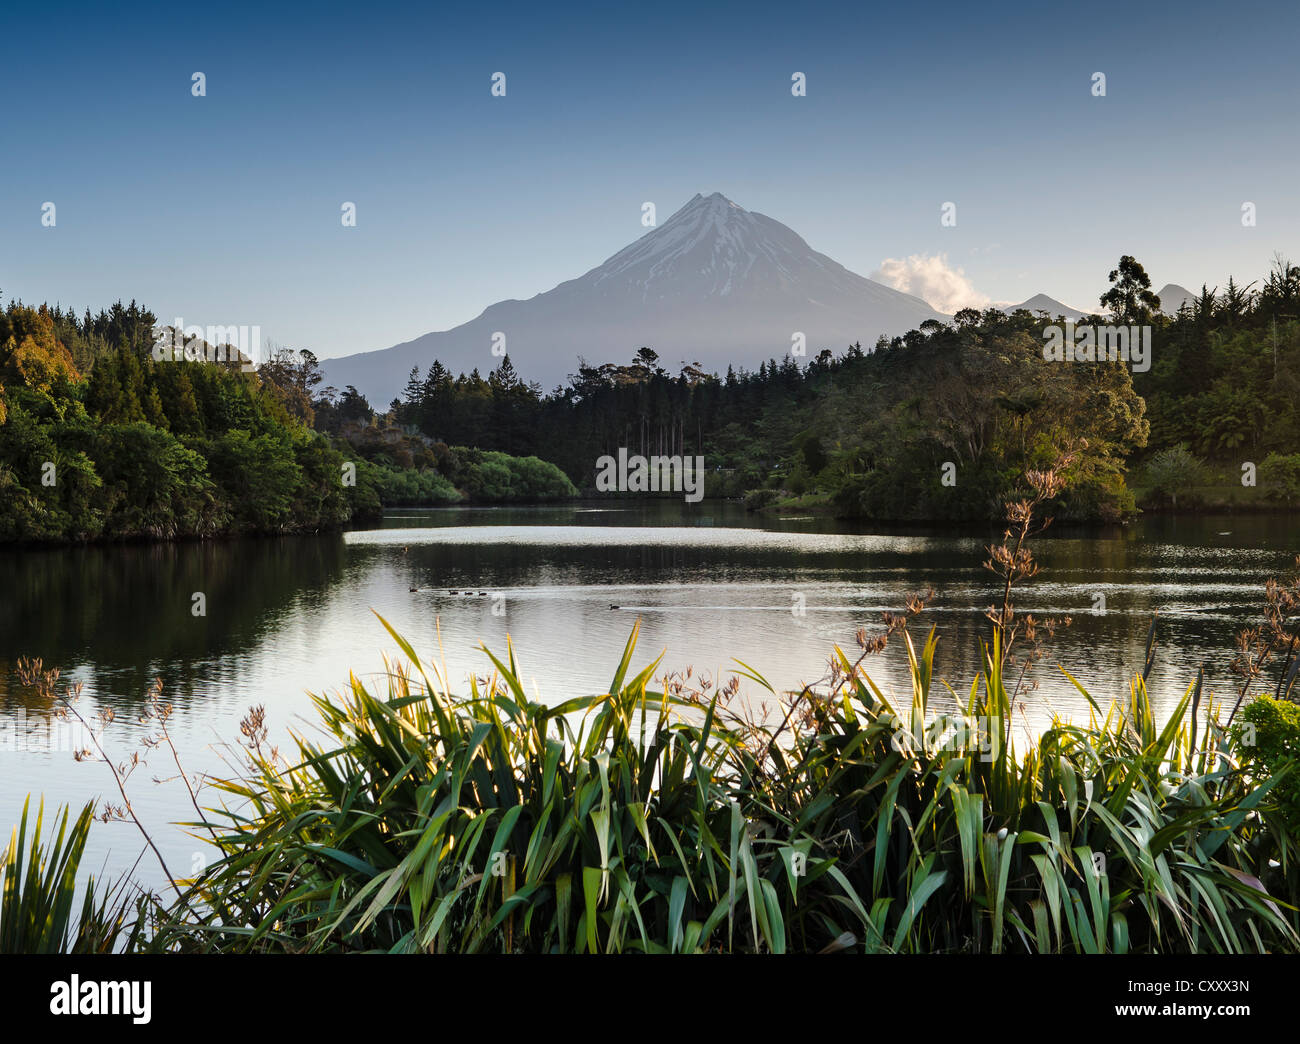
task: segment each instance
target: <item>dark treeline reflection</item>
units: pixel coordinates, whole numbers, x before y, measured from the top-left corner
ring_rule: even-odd
[[[933,625],[941,635],[936,669],[964,698],[981,665],[980,644],[990,633],[984,611],[1000,597],[994,577],[982,564],[1000,531],[987,527],[913,528],[910,533],[844,534],[844,526],[813,518],[766,524],[768,532],[734,536],[753,521],[731,505],[715,504],[689,515],[669,507],[635,506],[609,512],[565,508],[474,512],[472,528],[462,529],[467,515],[436,511],[389,518],[387,527],[407,530],[391,540],[352,546],[370,571],[392,568],[419,608],[415,619],[438,619],[461,640],[485,640],[495,647],[510,632],[525,659],[536,658],[538,637],[549,652],[558,636],[571,651],[569,674],[591,649],[610,657],[639,616],[646,653],[668,649],[672,665],[716,666],[742,655],[781,687],[809,680],[836,643],[851,650],[858,627],[876,628],[883,610],[900,611],[909,592],[935,588],[930,606],[913,628],[918,638]],[[1234,635],[1259,621],[1266,579],[1287,574],[1293,561],[1289,528],[1281,518],[1215,516],[1197,519],[1152,516],[1128,527],[1053,527],[1031,543],[1041,571],[1012,597],[1019,613],[1060,622],[1028,680],[1043,685],[1037,693],[1025,692],[1029,710],[1040,700],[1072,713],[1087,708],[1057,665],[1070,670],[1103,704],[1126,693],[1128,680],[1141,666],[1149,625],[1156,618],[1158,650],[1152,681],[1159,703],[1172,705],[1203,665],[1217,696],[1231,692]],[[869,668],[882,677],[897,673],[903,650],[893,649]],[[506,619],[494,619],[481,592],[508,592]],[[606,529],[561,528],[532,537],[536,527],[574,525]],[[781,543],[782,536],[796,533],[812,539]],[[690,524],[663,537],[660,526]]]
[[[44,794],[48,805],[118,799],[105,766],[76,762],[49,704],[15,682],[17,657],[36,657],[86,685],[85,711],[107,704],[117,715],[102,738],[117,763],[141,749],[143,698],[157,676],[176,711],[168,723],[186,772],[224,773],[246,709],[264,705],[273,741],[286,751],[290,729],[312,737],[317,717],[308,696],[348,685],[350,672],[375,693],[386,694],[384,654],[402,659],[374,614],[380,614],[460,693],[492,669],[480,643],[501,657],[510,637],[528,697],[549,704],[605,691],[635,623],[642,625],[631,667],[638,672],[663,654],[657,676],[693,668],[693,678],[724,683],[745,662],[783,692],[823,679],[834,644],[855,656],[858,629],[877,633],[883,611],[900,611],[909,593],[933,586],[936,595],[911,629],[916,642],[934,625],[940,635],[934,675],[964,702],[980,669],[980,642],[990,634],[983,612],[998,598],[996,577],[982,566],[1002,527],[921,526],[867,531],[826,519],[757,517],[736,503],[682,501],[394,511],[378,527],[333,536],[0,551],[0,820],[17,822],[26,793]],[[1283,516],[1145,517],[1128,526],[1078,529],[1056,524],[1031,545],[1042,570],[1014,596],[1017,612],[1073,620],[1048,642],[1016,709],[1016,735],[1046,726],[1053,712],[1085,722],[1090,708],[1056,666],[1066,667],[1104,705],[1126,695],[1154,612],[1159,614],[1159,647],[1150,686],[1156,714],[1167,715],[1203,666],[1214,698],[1232,700],[1234,636],[1260,619],[1265,580],[1288,573],[1296,550],[1295,533]],[[193,818],[187,794],[165,750],[130,780],[131,800],[175,864],[189,866],[196,843],[178,824]],[[898,639],[864,665],[884,693],[910,699],[905,650]],[[94,861],[125,873],[140,851],[128,827],[98,831]],[[742,697],[765,715],[782,713],[754,683],[742,682]],[[206,616],[192,615],[195,593],[206,598]]]
[[[432,650],[441,632],[456,681],[482,662],[479,641],[500,652],[507,634],[547,689],[595,691],[605,681],[636,619],[643,621],[640,657],[668,651],[666,666],[717,670],[742,657],[783,689],[817,677],[836,643],[851,651],[858,628],[875,629],[883,611],[900,611],[908,593],[933,587],[936,595],[913,629],[919,639],[932,624],[941,633],[936,669],[964,697],[980,666],[979,642],[990,632],[982,613],[998,598],[994,576],[983,567],[987,545],[1000,535],[993,527],[913,529],[910,533],[845,533],[843,525],[822,519],[759,520],[732,503],[675,503],[393,512],[380,529],[337,536],[0,552],[0,695],[24,699],[13,674],[18,656],[38,657],[122,709],[137,706],[155,677],[163,677],[169,699],[182,703],[267,703],[346,682],[349,670],[373,669],[392,646],[371,611],[381,613],[423,650]],[[1203,664],[1217,693],[1228,691],[1234,635],[1260,618],[1264,580],[1285,574],[1294,554],[1285,519],[1220,517],[1197,519],[1154,518],[1104,530],[1054,527],[1032,544],[1042,571],[1013,598],[1018,612],[1073,621],[1049,642],[1035,676],[1058,698],[1072,700],[1073,690],[1054,665],[1061,663],[1108,701],[1140,664],[1148,625],[1158,613],[1160,649],[1153,684],[1162,703],[1183,691]],[[883,677],[902,667],[902,650],[892,649],[871,670]],[[204,595],[206,616],[193,616],[195,594]]]
[[[101,700],[129,704],[141,698],[157,676],[164,676],[170,700],[206,695],[221,661],[231,653],[244,653],[270,640],[286,615],[323,602],[331,585],[343,575],[346,549],[340,535],[321,536],[0,552],[0,693],[22,695],[13,672],[18,657],[37,658],[88,684]],[[205,615],[195,615],[195,594],[203,595]]]

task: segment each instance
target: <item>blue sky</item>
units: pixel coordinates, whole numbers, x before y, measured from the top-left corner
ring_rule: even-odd
[[[893,258],[934,292],[1017,302],[1039,291],[1090,308],[1120,253],[1136,254],[1159,286],[1259,278],[1276,250],[1300,257],[1300,82],[1294,73],[1300,4],[1027,4],[569,4],[554,8],[502,2],[456,7],[221,5],[7,5],[0,76],[7,142],[0,168],[0,288],[7,297],[94,307],[135,297],[170,322],[260,325],[264,337],[327,357],[378,348],[466,321],[500,298],[529,297],[588,270],[641,234],[641,203],[655,201],[661,221],[697,192],[716,192],[792,226],[815,248],[867,276]],[[957,203],[957,227],[940,227],[942,202]],[[341,227],[342,202],[356,202],[357,228]],[[1257,227],[1241,227],[1242,202],[1257,204]],[[792,72],[807,74],[807,97],[790,95]],[[206,73],[207,97],[191,96],[192,72]],[[41,204],[57,204],[57,226],[41,227]],[[506,73],[507,97],[491,97],[491,75]],[[1106,72],[1107,96],[1091,96],[1093,72]]]

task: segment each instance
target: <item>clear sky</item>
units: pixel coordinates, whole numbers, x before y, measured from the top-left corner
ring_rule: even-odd
[[[1120,253],[1136,254],[1159,287],[1170,280],[1191,288],[1264,275],[1274,250],[1300,257],[1300,81],[1296,64],[1300,3],[873,3],[587,4],[336,5],[224,4],[6,4],[0,23],[4,148],[0,160],[0,286],[5,296],[97,308],[134,297],[169,322],[261,325],[263,337],[326,357],[379,348],[469,320],[497,299],[532,296],[589,269],[641,234],[641,203],[655,201],[661,221],[697,192],[717,192],[790,225],[814,247],[862,274],[900,272],[935,295],[1018,302],[1039,291],[1090,308]],[[957,227],[940,227],[940,206],[957,203]],[[807,97],[791,96],[792,73],[806,73]],[[356,203],[357,227],[342,227],[340,206]],[[1257,227],[1241,226],[1244,201],[1257,204]],[[506,97],[491,96],[491,75],[506,73]],[[55,228],[40,224],[45,201],[57,205]],[[206,97],[191,95],[193,72],[206,74]],[[1107,74],[1105,98],[1091,94],[1095,71]]]

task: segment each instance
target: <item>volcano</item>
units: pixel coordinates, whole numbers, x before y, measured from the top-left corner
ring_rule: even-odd
[[[763,361],[784,356],[799,342],[809,358],[825,347],[839,352],[856,341],[870,350],[879,335],[899,335],[929,319],[947,319],[922,300],[856,274],[810,246],[789,227],[765,215],[747,210],[717,193],[695,196],[665,221],[590,271],[526,300],[510,299],[491,305],[476,318],[450,330],[433,332],[382,350],[321,361],[327,384],[340,389],[352,384],[380,408],[400,393],[413,366],[423,375],[436,358],[454,374],[478,369],[485,376],[507,353],[520,376],[550,389],[576,371],[580,356],[591,363],[625,362],[643,345],[657,351],[663,366],[674,373],[680,364],[699,362],[705,369],[723,373],[729,365],[756,369]]]

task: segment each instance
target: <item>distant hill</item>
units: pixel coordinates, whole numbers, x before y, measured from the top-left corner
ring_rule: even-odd
[[[1189,308],[1198,297],[1178,284],[1169,283],[1158,292],[1161,304],[1161,311],[1170,315],[1175,315],[1185,303]]]
[[[827,347],[839,352],[855,341],[870,349],[879,335],[903,334],[928,319],[947,319],[924,301],[859,275],[813,249],[788,226],[715,194],[696,196],[664,222],[585,274],[527,300],[506,300],[490,306],[478,317],[451,330],[430,333],[386,349],[321,361],[326,383],[339,389],[352,384],[381,409],[402,391],[412,366],[424,373],[436,357],[454,374],[478,369],[484,376],[500,362],[492,351],[494,333],[505,334],[504,348],[519,374],[549,390],[575,372],[579,355],[591,362],[626,361],[642,345],[656,350],[664,367],[675,372],[683,361],[724,373],[728,364],[756,369],[764,360],[789,354],[796,331],[805,335],[808,358]]]
[[[1077,320],[1083,317],[1084,313],[1044,294],[1040,293],[1019,304],[1000,306],[1000,310],[1008,314],[1023,309],[1035,314],[1041,311],[1047,312],[1050,317]]]

